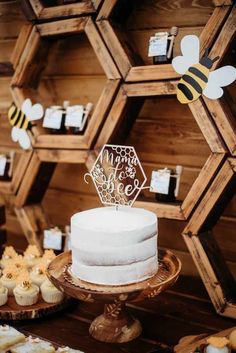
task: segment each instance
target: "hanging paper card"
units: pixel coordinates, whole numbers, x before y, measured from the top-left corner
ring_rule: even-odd
[[[96,188],[101,201],[103,204],[112,205],[124,205],[131,206],[142,189],[147,179],[137,155],[134,147],[129,146],[109,145],[104,145],[97,159],[90,172],[90,173],[85,174],[85,181],[88,174],[92,179]]]
[[[54,129],[58,129],[58,131],[61,127],[63,111],[59,109],[51,108],[47,108],[45,114],[43,122],[43,127],[48,128]]]
[[[162,169],[164,170],[153,171],[152,173],[151,180],[150,191],[153,192],[167,195],[169,191],[170,177],[171,173],[170,170],[166,169]]]
[[[43,245],[44,249],[62,250],[62,232],[58,229],[57,228],[55,229],[44,230],[44,236]]]
[[[82,124],[82,121],[84,113],[84,107],[81,105],[74,105],[76,106],[71,106],[67,107],[66,111],[65,126],[71,127],[75,127],[80,128]]]
[[[148,55],[149,57],[166,55],[167,51],[168,37],[168,33],[166,32],[158,32],[160,33],[156,33],[155,36],[151,37],[149,43],[149,48]]]
[[[217,99],[221,97],[224,92],[222,88],[230,84],[236,80],[236,68],[229,65],[221,67],[214,71],[210,71],[214,62],[219,59],[219,57],[209,58],[209,49],[206,49],[202,58],[199,58],[200,46],[200,42],[198,37],[194,35],[186,35],[181,41],[181,51],[183,55],[175,57],[172,61],[172,65],[176,72],[183,76],[177,86],[177,99],[183,104],[187,104],[199,98],[202,94],[210,99]]]
[[[0,176],[4,176],[7,162],[7,157],[5,155],[1,155],[0,158]]]

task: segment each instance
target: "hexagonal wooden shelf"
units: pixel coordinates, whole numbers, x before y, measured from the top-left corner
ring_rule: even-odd
[[[32,143],[35,148],[81,149],[86,149],[91,146],[108,112],[119,85],[120,79],[120,75],[91,18],[87,17],[81,17],[79,18],[71,19],[23,27],[12,58],[15,69],[11,84],[11,89],[15,103],[20,107],[24,99],[30,97],[34,102],[38,101],[44,105],[60,105],[63,103],[56,101],[55,94],[58,92],[63,95],[65,100],[70,100],[74,103],[87,104],[89,93],[93,99],[92,103],[96,103],[84,133],[80,135],[66,134],[49,134],[47,130],[40,126],[40,121],[32,130]],[[90,79],[92,87],[84,86],[82,81],[81,76],[77,79],[72,75],[68,76],[67,82],[60,85],[60,80],[55,83],[51,77],[40,86],[42,69],[44,69],[47,56],[53,41],[58,40],[63,35],[65,40],[71,36],[82,35],[92,48],[100,70],[105,74],[104,78],[100,78],[95,82],[92,75]],[[77,97],[80,94],[84,101],[78,102]],[[71,68],[69,62],[64,64],[69,71]],[[76,96],[76,90],[80,93]],[[65,91],[68,96],[64,97]],[[81,44],[79,40],[77,46]]]
[[[15,195],[17,192],[19,188],[25,172],[32,156],[32,151],[22,152],[18,150],[15,153],[15,158],[14,156],[12,175],[10,179],[8,180],[0,180],[0,193],[5,194]]]
[[[235,117],[236,111],[235,109],[236,103],[231,97],[236,88],[236,82],[235,82],[229,86],[224,88],[224,96],[220,99],[216,100],[212,100],[205,97],[204,96],[204,100],[213,118],[215,123],[223,138],[230,152],[234,156],[236,156],[236,121]],[[235,65],[235,58],[236,36],[236,7],[233,8],[218,37],[216,42],[213,47],[210,53],[211,57],[214,57],[216,54],[220,56],[221,59],[214,64],[213,69],[226,65]]]
[[[149,0],[144,1],[150,5],[144,7],[143,1],[138,2],[134,1],[129,1],[125,3],[121,0],[105,0],[97,17],[97,25],[111,53],[119,68],[122,75],[126,82],[149,81],[178,78],[179,76],[174,70],[171,64],[166,64],[152,65],[147,56],[149,39],[157,31],[168,31],[167,27],[175,26],[179,26],[179,32],[176,38],[176,44],[174,50],[174,55],[180,55],[179,44],[182,37],[187,34],[195,34],[200,35],[201,47],[201,54],[203,54],[206,48],[211,48],[231,8],[232,1],[227,0],[217,1],[206,1],[203,6],[194,5],[190,2],[189,7],[181,8],[179,2],[175,5],[168,6],[168,2],[166,6],[169,12],[169,17],[162,16],[162,8],[165,4],[155,5]],[[197,16],[201,19],[201,23],[196,24],[194,20]],[[145,37],[140,38],[141,33],[140,29],[145,30]],[[146,47],[139,48],[142,42],[147,42]],[[149,19],[149,23],[143,23],[144,18]],[[127,13],[125,16],[125,9]],[[129,18],[131,23],[129,25]]]
[[[41,205],[42,200],[46,191],[55,169],[57,163],[62,163],[81,164],[85,163],[88,157],[88,151],[66,150],[57,150],[35,149],[33,155],[26,171],[24,177],[14,201],[16,214],[26,238],[30,244],[36,244],[40,249],[42,245],[42,238],[43,230],[48,228],[50,223]]]
[[[184,220],[188,219],[191,213],[210,184],[225,158],[226,150],[220,136],[213,123],[211,117],[206,108],[202,99],[200,99],[189,104],[189,108],[201,131],[210,149],[210,155],[205,163],[183,202],[167,203],[145,201],[136,201],[135,205],[141,207],[148,209],[156,213],[158,217],[165,218]],[[132,84],[123,84],[120,89],[95,145],[95,155],[105,143],[112,143],[117,142],[115,136],[124,136],[121,127],[122,122],[128,123],[128,118],[135,119],[140,109],[139,102],[140,99],[159,97],[164,95],[169,96],[176,94],[177,81],[166,81],[164,82]],[[92,154],[86,164],[91,166],[94,159]]]
[[[234,318],[236,317],[236,283],[228,268],[220,250],[212,233],[212,229],[216,224],[220,216],[232,197],[236,194],[236,158],[228,158],[224,163],[196,209],[183,232],[183,237],[190,252],[214,306],[217,312],[222,315]]]
[[[94,0],[78,1],[74,0],[68,1],[54,1],[54,5],[52,4],[53,2],[42,0],[21,0],[21,6],[24,13],[28,20],[39,20],[39,21],[52,19],[59,18],[67,18],[76,16],[87,15],[95,13],[98,9],[101,4],[102,0]]]

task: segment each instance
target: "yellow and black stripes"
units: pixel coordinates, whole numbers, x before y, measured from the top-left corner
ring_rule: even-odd
[[[183,103],[188,103],[198,98],[202,93],[205,88],[208,81],[209,71],[206,67],[199,63],[189,68],[189,69],[182,77],[178,85],[176,86],[178,87],[177,96],[180,102]]]
[[[30,127],[30,123],[26,116],[21,110],[17,108],[15,104],[13,103],[10,108],[8,112],[8,118],[11,125],[12,126],[22,129],[26,130],[27,129]]]

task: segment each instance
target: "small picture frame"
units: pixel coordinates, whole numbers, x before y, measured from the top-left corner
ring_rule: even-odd
[[[49,249],[58,250],[58,251],[62,250],[62,236],[63,236],[62,232],[58,227],[54,227],[54,228],[44,230],[44,234],[43,245],[44,249]]]
[[[68,127],[73,127],[81,129],[81,127],[83,122],[84,110],[84,106],[82,105],[77,105],[73,106],[68,106],[66,109],[65,126]]]
[[[54,106],[46,109],[45,114],[43,121],[43,127],[46,128],[60,130],[61,128],[63,115],[63,111],[61,107]]]

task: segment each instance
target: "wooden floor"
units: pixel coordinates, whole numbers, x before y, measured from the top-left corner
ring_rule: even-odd
[[[154,351],[159,353],[163,352],[172,352],[164,346],[173,347],[182,336],[204,333],[212,334],[218,331],[229,328],[235,325],[234,320],[222,317],[216,314],[204,288],[200,280],[182,276],[176,284],[172,288],[155,299],[129,305],[130,312],[140,320],[143,326],[143,333],[139,338],[130,343],[117,345],[98,342],[91,338],[88,332],[89,325],[95,316],[102,312],[102,305],[98,304],[84,303],[80,302],[74,304],[63,312],[58,313],[44,319],[20,322],[15,322],[14,326],[24,331],[28,334],[34,334],[47,339],[57,344],[68,345],[74,348],[80,349],[86,353],[146,353]]]

